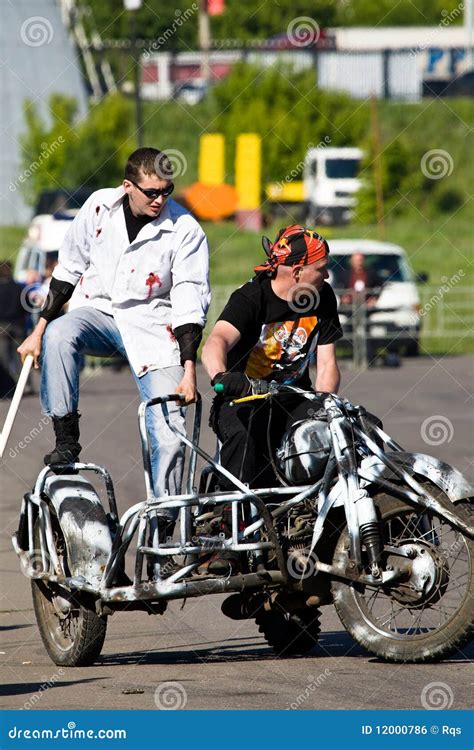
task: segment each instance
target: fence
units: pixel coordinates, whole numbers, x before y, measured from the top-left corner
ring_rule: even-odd
[[[445,86],[452,77],[465,71],[469,66],[465,48],[453,47],[441,49],[435,46],[420,46],[414,48],[400,49],[309,49],[277,50],[253,49],[213,50],[208,57],[212,80],[216,82],[226,77],[237,62],[245,62],[267,68],[277,63],[291,66],[295,72],[313,69],[320,89],[343,91],[358,99],[374,95],[379,98],[416,101],[429,92],[427,87],[443,81]],[[202,52],[154,52],[143,59],[142,95],[147,99],[166,99],[172,97],[176,85],[201,77]]]
[[[474,287],[452,287],[445,293],[437,286],[421,285],[418,290],[420,295],[420,318],[422,351],[434,349],[454,352],[461,351],[474,351]],[[367,345],[386,345],[395,348],[405,340],[396,325],[388,323],[380,324],[373,319],[374,314],[385,313],[388,319],[391,313],[395,316],[397,312],[395,308],[388,309],[366,306],[361,298],[353,298],[351,305],[341,306],[340,313],[343,320],[344,340],[351,345],[352,355],[357,365],[362,366],[367,358]],[[213,295],[206,329],[209,333],[219,316],[235,286],[225,285],[213,286]],[[338,297],[341,290],[336,290]]]

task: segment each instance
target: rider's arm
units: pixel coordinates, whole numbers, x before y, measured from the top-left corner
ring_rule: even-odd
[[[214,327],[212,332],[202,350],[202,362],[211,380],[219,373],[226,371],[227,367],[227,353],[237,344],[241,337],[240,333],[236,327],[226,321],[218,321]]]
[[[317,346],[317,370],[315,387],[316,391],[323,392],[337,393],[339,388],[340,380],[340,373],[336,357],[336,348],[335,343]]]

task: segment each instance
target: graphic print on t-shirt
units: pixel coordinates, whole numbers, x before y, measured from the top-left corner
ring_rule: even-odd
[[[249,378],[264,378],[272,374],[277,379],[293,380],[301,377],[309,362],[309,356],[315,350],[318,338],[318,318],[314,316],[308,316],[299,319],[268,323],[263,325],[259,339],[248,357],[245,372]]]

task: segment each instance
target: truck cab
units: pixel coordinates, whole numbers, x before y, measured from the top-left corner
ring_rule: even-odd
[[[348,222],[352,214],[352,210],[356,204],[356,194],[362,184],[358,176],[360,164],[364,154],[362,150],[350,147],[344,148],[338,148],[317,147],[308,150],[305,161],[304,174],[304,192],[307,203],[307,224],[342,224]]]

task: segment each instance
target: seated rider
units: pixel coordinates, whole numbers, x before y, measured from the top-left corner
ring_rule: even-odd
[[[335,342],[342,336],[334,291],[326,282],[329,247],[327,241],[314,231],[294,224],[281,230],[273,244],[265,236],[262,241],[269,260],[255,268],[256,275],[233,293],[215,325],[203,349],[202,360],[213,386],[218,383],[224,385],[223,392],[215,397],[211,413],[211,424],[221,443],[221,464],[243,482],[254,488],[271,487],[277,483],[268,444],[277,447],[284,433],[294,422],[308,417],[315,412],[314,403],[295,394],[282,394],[276,399],[262,400],[230,407],[230,401],[251,394],[251,378],[298,386],[306,390],[312,389],[309,366],[312,361],[316,362],[315,391],[337,393],[340,381],[340,374],[336,358]],[[206,567],[209,572],[224,575],[238,568],[238,557],[229,553],[216,553]],[[223,530],[229,532],[230,516],[227,507],[223,515]],[[220,489],[233,490],[234,486],[220,479]]]

